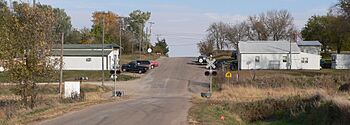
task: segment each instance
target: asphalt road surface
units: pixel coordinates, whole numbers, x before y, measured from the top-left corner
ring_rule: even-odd
[[[121,102],[114,102],[92,106],[80,111],[69,113],[60,117],[42,122],[36,124],[43,125],[188,125],[187,121],[188,111],[191,106],[191,102],[190,102],[192,94],[188,90],[188,83],[191,81],[205,81],[205,78],[203,74],[204,69],[200,68],[196,65],[187,64],[191,62],[191,58],[164,58],[159,61],[161,66],[151,71],[135,83],[133,83],[139,87],[134,87],[139,96],[127,101]]]

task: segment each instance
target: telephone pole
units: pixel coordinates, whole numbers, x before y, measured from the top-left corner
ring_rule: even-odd
[[[63,96],[62,95],[62,90],[63,76],[63,51],[64,47],[63,49],[64,45],[63,47],[64,43],[64,32],[62,32],[61,37],[61,47],[60,62],[60,73],[59,88],[59,97]]]
[[[105,14],[104,12],[102,23],[103,21],[102,35],[102,86],[104,86],[104,81],[105,79],[104,76],[105,78],[104,73],[104,62],[105,64],[104,59],[104,48],[105,34]]]

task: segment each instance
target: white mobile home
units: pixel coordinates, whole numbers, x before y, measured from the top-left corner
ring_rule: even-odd
[[[332,68],[335,69],[350,69],[350,54],[332,54]]]
[[[301,69],[320,70],[320,60],[321,56],[317,54],[313,54],[307,53],[302,52],[296,43],[290,43],[286,41],[246,41],[248,42],[241,41],[239,44],[239,53],[238,51],[239,57],[240,69],[246,70],[251,69]]]
[[[117,66],[118,65],[119,55],[119,46],[111,44],[105,44],[104,46],[103,55],[102,52],[102,44],[65,44],[63,48],[63,64],[64,62],[63,70],[102,70],[102,66],[104,63],[104,70],[112,70],[114,66],[115,61]],[[59,60],[60,58],[61,52],[60,45],[55,45],[52,51],[52,59]],[[103,60],[102,62],[102,58],[103,56]],[[114,60],[117,59],[116,61]]]

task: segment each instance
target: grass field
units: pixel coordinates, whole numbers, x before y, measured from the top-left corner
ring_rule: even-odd
[[[191,124],[200,124],[209,125],[213,124],[220,125],[277,125],[284,124],[289,125],[312,124],[324,125],[329,124],[342,124],[349,123],[350,115],[350,92],[341,92],[337,89],[343,84],[350,83],[350,70],[333,70],[330,69],[318,71],[298,70],[288,71],[290,70],[267,70],[245,71],[240,71],[240,81],[231,80],[230,84],[223,76],[224,72],[219,72],[214,81],[215,86],[222,87],[216,90],[210,99],[206,99],[196,96],[193,99],[194,105],[190,110],[190,115],[189,120]],[[221,116],[225,116],[225,120],[220,120]],[[233,71],[233,74],[238,73]]]

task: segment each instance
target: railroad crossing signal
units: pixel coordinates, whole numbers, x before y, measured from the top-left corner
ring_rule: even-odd
[[[232,78],[232,73],[228,71],[225,75],[226,78]]]
[[[218,73],[214,70],[207,70],[209,71],[205,71],[205,76],[210,76],[208,75],[216,76],[217,74]]]
[[[211,59],[206,59],[207,63],[208,63],[206,67],[206,68],[210,68],[210,67],[214,69],[216,68],[216,67],[214,63],[215,63],[216,59],[209,60]]]

